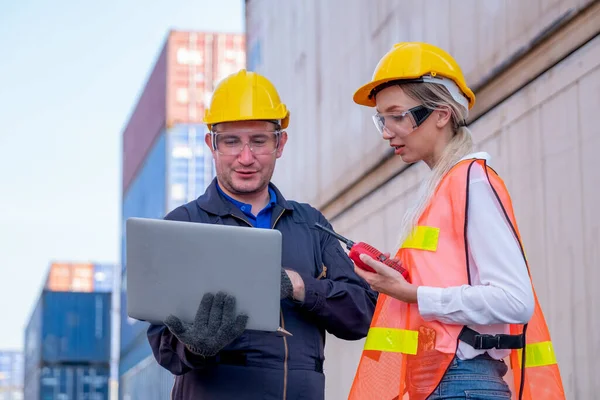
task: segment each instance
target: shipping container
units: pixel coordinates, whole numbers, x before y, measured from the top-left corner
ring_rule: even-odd
[[[148,323],[135,320],[127,316],[126,233],[126,220],[131,217],[162,218],[170,211],[180,205],[197,198],[205,189],[214,177],[213,156],[203,141],[207,128],[202,122],[205,108],[218,81],[245,66],[245,35],[238,34],[171,31],[161,50],[158,60],[123,133],[122,245],[121,249],[122,281],[120,308],[120,350],[119,373],[121,384],[121,399],[168,399],[172,381],[171,375],[156,364],[146,337]],[[164,390],[159,377],[169,377],[168,390]],[[151,383],[159,386],[150,386],[148,377],[154,377]],[[149,365],[141,367],[144,362]]]
[[[43,365],[36,369],[31,375],[31,379],[28,379],[25,384],[25,400],[108,400],[110,391],[109,388],[109,376],[110,372],[108,366],[81,365],[65,365],[55,364],[53,365]]]
[[[120,354],[119,371],[119,377],[125,374],[145,359],[150,358],[154,359],[153,353],[147,338],[146,331],[146,330],[137,335],[128,347]]]
[[[10,350],[0,350],[0,393],[15,390],[21,391],[23,386],[24,372],[24,359],[22,351]],[[2,398],[0,394],[0,399]]]
[[[167,212],[179,206],[195,199],[203,193],[214,177],[214,164],[212,154],[205,142],[206,126],[201,124],[180,124],[168,130],[167,180]]]
[[[245,38],[244,34],[177,31],[170,31],[166,39],[155,64],[126,125],[123,134],[123,193],[127,192],[135,177],[139,172],[156,140],[166,130],[180,124],[202,124],[206,102],[210,97],[217,82],[227,75],[245,66]]]
[[[121,312],[120,333],[120,365],[119,370],[121,371],[123,367],[123,359],[125,355],[131,351],[132,347],[142,339],[146,341],[146,334],[149,324],[145,322],[136,320],[127,316],[127,298],[125,290],[121,294],[121,303],[120,308]],[[145,355],[149,354],[150,348],[148,347]]]
[[[379,139],[371,118],[373,109],[356,105],[352,100],[354,91],[371,78],[378,61],[396,42],[414,40],[427,41],[443,47],[453,54],[462,67],[469,85],[476,89],[487,83],[510,62],[517,58],[556,29],[559,24],[590,4],[592,0],[558,0],[536,1],[534,7],[528,2],[508,2],[500,0],[449,0],[433,7],[422,1],[379,1],[375,3],[358,0],[283,2],[272,0],[251,0],[246,2],[247,52],[248,65],[256,71],[266,75],[275,85],[291,113],[287,145],[276,169],[274,181],[287,197],[307,202],[319,207],[329,204],[354,185],[359,185],[365,174],[390,156],[391,150],[385,141]],[[396,171],[407,165],[396,161]]]
[[[44,290],[41,295],[35,310],[25,332],[25,374],[44,363],[80,362],[99,363],[109,363],[111,354],[111,293],[52,292]]]
[[[164,217],[166,210],[165,202],[167,197],[166,188],[166,143],[167,137],[162,133],[158,138],[147,158],[143,162],[142,167],[138,174],[132,182],[131,186],[123,195],[122,207],[121,254],[121,263],[123,271],[126,267],[126,247],[125,243],[126,233],[126,219],[133,217],[137,217],[154,218],[159,219]]]
[[[36,365],[33,369],[26,371],[25,376],[23,393],[24,391],[24,399],[29,400],[36,400],[40,399],[40,380],[41,372],[40,365]]]
[[[94,264],[94,270],[93,287],[92,291],[97,292],[111,292],[114,290],[116,282],[115,279],[115,273],[117,270],[117,266],[113,264]]]
[[[136,364],[135,367],[131,368],[119,378],[119,399],[124,400],[136,400],[140,399],[149,400],[161,400],[170,399],[175,377],[168,371],[159,365],[152,356],[148,356]]]
[[[54,262],[50,264],[44,289],[55,292],[62,291],[85,292],[112,292],[114,283],[114,265],[97,264],[88,262],[84,263],[70,262]]]
[[[37,368],[42,358],[41,354],[42,350],[41,344],[42,340],[41,336],[43,312],[43,293],[38,299],[24,332],[24,371],[25,377],[31,371]]]
[[[377,61],[398,41],[426,41],[443,47],[456,57],[478,99],[468,119],[477,149],[491,153],[491,163],[508,186],[531,268],[534,285],[548,324],[568,399],[592,399],[600,392],[600,381],[594,377],[600,366],[598,341],[582,341],[572,332],[593,332],[600,328],[600,297],[593,287],[600,277],[597,233],[600,229],[600,188],[600,172],[593,158],[600,143],[594,116],[600,106],[600,2],[587,0],[556,0],[529,2],[450,0],[429,8],[428,3],[415,0],[406,2],[380,1],[373,4],[356,0],[281,2],[273,0],[247,0],[246,15],[249,68],[264,74],[273,81],[291,112],[288,144],[278,164],[274,180],[288,198],[310,202],[324,212],[339,233],[356,240],[365,241],[385,251],[395,252],[402,215],[411,206],[420,183],[430,170],[421,162],[409,167],[390,153],[389,146],[376,132],[370,116],[376,111],[353,104],[353,92],[371,77]],[[345,341],[328,334],[325,366],[327,399],[346,399],[365,341]],[[297,35],[300,26],[305,35]]]

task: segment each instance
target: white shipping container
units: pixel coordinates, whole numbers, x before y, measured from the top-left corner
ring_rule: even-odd
[[[352,103],[353,91],[369,79],[379,58],[397,42],[414,40],[431,42],[448,50],[460,63],[469,85],[477,90],[511,83],[497,78],[498,74],[521,55],[527,56],[544,36],[551,45],[533,61],[532,81],[499,103],[489,103],[471,126],[478,149],[492,154],[491,164],[508,186],[530,264],[536,291],[548,322],[568,399],[592,399],[600,390],[600,382],[593,377],[600,366],[600,341],[585,335],[600,329],[600,296],[593,292],[593,286],[600,278],[598,240],[600,229],[600,170],[592,159],[600,144],[594,114],[600,107],[600,44],[597,2],[586,0],[537,0],[524,2],[496,0],[372,1],[347,0],[284,2],[272,0],[248,0],[247,9],[248,66],[272,79],[291,112],[288,143],[273,179],[287,198],[308,202],[331,213],[334,229],[353,240],[368,242],[382,250],[395,252],[400,221],[428,169],[421,163],[401,171],[405,165],[396,160],[380,165],[390,147],[378,136],[370,118],[373,111]],[[325,366],[327,399],[346,399],[355,373],[364,341],[342,341],[328,334]],[[580,29],[595,38],[579,49],[567,34],[557,34],[553,30],[582,10],[586,17],[564,30],[572,33]],[[343,191],[353,184],[359,193],[375,181],[382,184],[376,190],[353,197]],[[568,57],[546,70],[543,63],[556,57],[559,48],[569,48]]]
[[[286,196],[320,206],[333,199],[345,188],[378,163],[389,150],[389,146],[378,138],[371,119],[374,110],[353,104],[352,95],[359,86],[369,80],[379,59],[397,42],[414,40],[427,41],[445,48],[457,59],[470,86],[476,88],[488,80],[512,58],[526,51],[531,42],[591,2],[587,0],[557,0],[507,1],[448,0],[434,1],[407,0],[400,2],[385,0],[370,1],[344,0],[285,2],[270,0],[248,0],[246,14],[248,67],[266,75],[274,83],[291,112],[288,142],[274,179]]]

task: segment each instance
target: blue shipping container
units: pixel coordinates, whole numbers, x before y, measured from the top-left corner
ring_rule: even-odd
[[[143,340],[147,341],[146,334],[149,324],[146,322],[139,321],[131,318],[127,315],[127,300],[126,289],[124,288],[121,293],[121,301],[120,305],[121,317],[120,326],[121,324],[120,341],[120,351],[121,357],[131,351],[135,344]]]
[[[115,282],[115,265],[109,264],[94,264],[94,269],[93,292],[111,292],[114,290]]]
[[[33,368],[45,363],[62,363],[66,362],[75,363],[110,363],[111,347],[111,301],[112,293],[76,292],[55,292],[43,291],[33,318],[26,331],[25,345],[26,375]]]
[[[212,180],[215,174],[213,158],[210,149],[205,145],[204,137],[207,129],[205,125],[199,124],[179,124],[168,130],[168,138],[167,149],[168,153],[167,172],[167,185],[168,200],[167,205],[168,211],[195,199],[203,193]]]
[[[24,366],[24,361],[22,352],[18,351],[0,351],[0,393],[7,391],[10,389],[22,389],[24,376],[23,370]],[[2,400],[1,394],[0,395],[0,400]]]
[[[137,217],[161,219],[165,216],[166,206],[166,138],[164,134],[161,134],[148,155],[136,177],[135,177],[126,193],[123,194],[122,215],[122,229],[121,264],[123,271],[126,267],[125,263],[126,257],[125,247],[126,229],[125,223],[128,218]]]
[[[41,352],[42,348],[40,344],[42,340],[41,336],[42,330],[42,312],[43,310],[42,303],[43,296],[40,296],[37,302],[29,321],[25,330],[24,345],[24,367],[25,377],[31,371],[35,370],[39,364],[41,359]]]
[[[122,209],[122,239],[121,256],[123,272],[120,311],[120,352],[126,352],[134,340],[146,331],[148,324],[129,318],[126,312],[126,245],[125,241],[126,235],[126,227],[125,222],[128,218],[135,217],[162,219],[166,213],[166,137],[163,131],[156,141],[137,175],[124,195]]]
[[[31,374],[31,378],[26,380],[25,389],[25,399],[30,400],[109,400],[109,378],[110,370],[108,366],[68,365],[53,365],[51,366],[43,366]]]

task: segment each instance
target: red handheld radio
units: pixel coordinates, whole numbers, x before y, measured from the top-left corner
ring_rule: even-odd
[[[395,260],[388,258],[381,252],[372,246],[362,242],[356,244],[352,241],[334,232],[318,223],[314,223],[316,227],[330,234],[347,245],[346,246],[349,251],[349,256],[359,268],[371,272],[375,272],[372,267],[365,264],[360,258],[360,254],[365,254],[379,261],[401,273],[404,278],[408,280],[408,271],[402,267],[400,263]]]

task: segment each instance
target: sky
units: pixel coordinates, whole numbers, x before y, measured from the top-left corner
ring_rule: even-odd
[[[0,321],[0,349],[22,349],[24,329],[37,300],[50,262],[55,260],[117,263],[120,258],[121,167],[121,134],[170,29],[222,32],[244,32],[244,0],[105,0],[101,2],[84,2],[72,0],[0,0]]]

